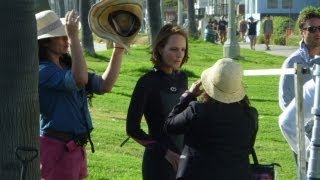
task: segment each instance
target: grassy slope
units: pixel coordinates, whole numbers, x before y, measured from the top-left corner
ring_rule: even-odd
[[[93,106],[90,111],[94,121],[95,129],[93,133],[93,139],[96,149],[96,153],[91,154],[88,147],[89,165],[89,170],[90,176],[86,179],[95,180],[113,179],[130,180],[137,180],[141,179],[141,160],[143,152],[143,147],[139,145],[131,139],[122,147],[118,147],[126,137],[125,126],[126,113],[132,91],[138,78],[152,66],[149,60],[148,47],[144,46],[138,46],[133,48],[125,57],[119,78],[111,93],[100,96],[96,96],[93,100]],[[278,170],[280,178],[288,180],[295,179],[295,163],[291,152],[278,127],[278,117],[281,111],[278,106],[278,85],[279,77],[275,76],[267,77],[245,77],[244,82],[247,87],[247,93],[253,106],[257,108],[260,114],[260,127],[256,142],[256,152],[261,163],[269,163],[276,162],[281,164],[282,168]],[[223,49],[221,45],[216,45],[199,41],[194,41],[190,43],[189,62],[182,68],[189,74],[189,84],[198,79],[202,71],[213,64],[218,59],[223,57]],[[244,69],[275,68],[280,68],[285,57],[275,56],[270,55],[263,52],[257,52],[246,49],[241,49],[241,55],[246,59],[237,61],[243,65]],[[89,67],[98,73],[102,73],[106,66],[112,50],[110,50],[99,53],[98,58],[94,58],[87,57]],[[146,127],[143,121],[143,127]]]

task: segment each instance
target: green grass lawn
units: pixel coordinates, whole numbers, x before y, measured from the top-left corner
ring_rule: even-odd
[[[143,151],[143,147],[138,144],[131,139],[121,148],[120,145],[127,137],[125,129],[126,112],[130,101],[130,97],[136,82],[138,78],[152,67],[150,60],[149,47],[140,45],[132,47],[129,53],[125,55],[119,78],[111,93],[103,95],[96,95],[93,101],[93,107],[90,108],[95,127],[92,136],[96,151],[92,154],[88,145],[89,169],[89,177],[86,179],[95,180],[105,180],[109,179],[120,180],[141,180],[141,164]],[[252,105],[258,109],[260,115],[259,128],[255,147],[260,163],[279,163],[282,167],[278,169],[279,178],[285,180],[291,180],[296,179],[296,171],[295,164],[292,153],[281,133],[278,124],[278,117],[281,113],[278,103],[278,76],[258,77],[254,77],[250,76],[243,79]],[[190,57],[188,63],[183,66],[183,70],[189,75],[189,85],[200,77],[201,72],[223,56],[223,46],[201,41],[191,41],[189,55]],[[246,59],[237,61],[246,69],[275,68],[279,68],[286,57],[275,56],[262,52],[258,52],[247,49],[240,49],[241,55]],[[99,52],[97,58],[86,57],[90,69],[100,74],[103,72],[109,60],[112,50]],[[145,122],[143,121],[144,128],[146,128]]]

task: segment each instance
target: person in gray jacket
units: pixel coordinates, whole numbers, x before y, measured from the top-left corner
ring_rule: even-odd
[[[266,47],[266,50],[270,50],[269,43],[270,45],[270,40],[273,33],[273,21],[271,19],[270,15],[267,15],[266,18],[267,18],[263,23],[263,29]]]
[[[258,127],[258,113],[256,109],[250,106],[249,100],[245,93],[242,81],[243,71],[240,65],[233,60],[228,58],[218,60],[212,67],[205,70],[201,76],[201,80],[196,81],[180,98],[180,102],[176,105],[169,115],[165,123],[164,128],[165,132],[173,135],[184,134],[185,137],[184,142],[185,144],[180,159],[176,178],[186,180],[200,180],[215,179],[232,180],[236,179],[247,180],[252,180],[249,164],[249,155],[253,147]],[[196,101],[196,98],[201,94],[202,100]],[[204,90],[201,89],[201,84]]]

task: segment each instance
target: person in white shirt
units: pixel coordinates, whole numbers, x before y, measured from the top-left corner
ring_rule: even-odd
[[[298,141],[297,136],[296,117],[296,113],[297,109],[296,106],[295,97],[279,117],[279,125],[282,133],[285,138],[293,151],[297,154],[298,152]],[[308,149],[310,145],[313,121],[313,115],[311,112],[312,106],[313,108],[315,89],[315,83],[313,79],[312,79],[305,83],[303,87],[303,93],[304,105],[303,103],[304,109],[304,124],[306,128],[305,129],[305,145],[306,149]]]

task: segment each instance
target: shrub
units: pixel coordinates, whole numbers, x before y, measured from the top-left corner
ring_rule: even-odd
[[[264,36],[264,34],[260,33],[257,37],[257,43],[260,44],[264,44],[265,43],[264,39],[265,41]],[[272,41],[272,40],[271,39],[271,41]]]
[[[273,40],[274,44],[279,45],[286,45],[286,40],[285,36],[274,36]]]
[[[288,40],[288,46],[298,46],[300,41],[301,41],[301,36],[299,35],[291,35]]]
[[[286,45],[286,30],[289,28],[294,29],[295,23],[293,19],[289,17],[281,16],[276,16],[274,17],[273,18],[274,31],[273,34],[273,40],[274,44],[281,45]]]

